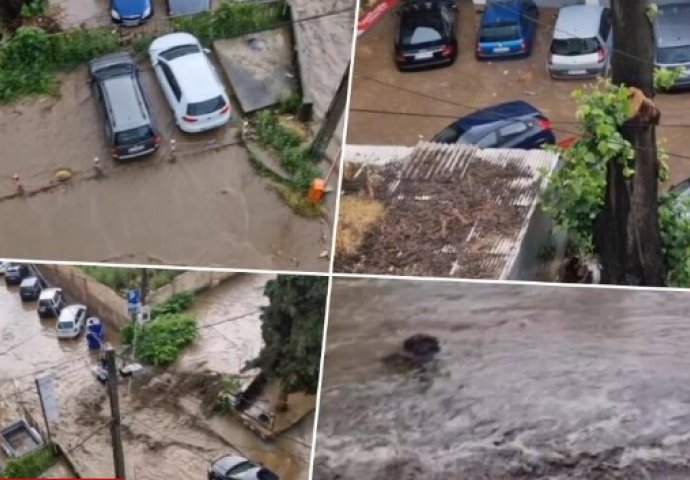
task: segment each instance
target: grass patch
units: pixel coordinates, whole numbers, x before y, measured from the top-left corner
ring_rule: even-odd
[[[336,234],[336,253],[350,255],[357,252],[367,232],[372,226],[381,221],[385,213],[385,208],[383,204],[377,200],[365,197],[351,196],[343,196],[340,202],[338,228]]]
[[[7,40],[1,44],[0,51],[0,102],[9,102],[25,96],[37,94],[56,94],[58,90],[55,72],[68,71],[97,56],[119,50],[118,36],[109,29],[85,30],[72,30],[66,33],[49,34],[39,27],[21,27]]]
[[[124,268],[93,266],[81,266],[80,269],[96,280],[108,286],[120,294],[124,294],[127,289],[140,287],[142,274],[142,269],[134,268]],[[170,283],[175,277],[185,272],[178,270],[148,269],[148,284],[150,289],[153,290]]]
[[[323,213],[321,205],[309,202],[307,194],[303,188],[301,188],[293,182],[285,179],[267,167],[254,155],[250,153],[249,158],[250,162],[260,176],[265,178],[269,184],[295,213],[306,218],[319,218]]]
[[[263,110],[254,115],[254,124],[259,142],[273,151],[278,155],[284,168],[292,177],[296,187],[306,191],[309,187],[313,179],[317,178],[321,172],[313,160],[309,149],[302,146],[302,136],[292,129],[280,124],[276,115],[268,110]]]
[[[37,478],[43,473],[57,462],[58,456],[53,449],[51,445],[46,445],[40,449],[25,455],[19,458],[9,460],[4,469],[0,473],[0,478]]]
[[[194,301],[194,294],[190,292],[183,292],[174,295],[169,299],[153,307],[151,313],[151,317],[154,319],[160,316],[182,313],[190,308]]]
[[[188,32],[195,36],[203,43],[208,45],[212,40],[220,38],[230,38],[255,31],[272,28],[280,24],[286,17],[286,6],[282,1],[275,4],[256,4],[223,0],[217,8],[191,16],[177,17],[172,20],[175,31]]]
[[[197,320],[191,315],[180,313],[162,315],[144,325],[129,325],[122,330],[122,341],[131,345],[134,339],[136,329],[136,356],[141,362],[157,366],[166,366],[174,362],[186,347],[192,344],[198,335]]]
[[[276,106],[278,110],[281,114],[289,114],[294,115],[298,113],[302,105],[302,99],[300,95],[296,93],[292,93],[292,94],[282,97],[278,102]]]

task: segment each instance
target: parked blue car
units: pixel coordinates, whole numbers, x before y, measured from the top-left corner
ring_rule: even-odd
[[[527,57],[531,52],[535,36],[539,11],[533,0],[499,0],[487,4],[482,16],[476,44],[476,57],[480,60],[515,57]]]
[[[153,5],[151,0],[110,0],[110,11],[113,22],[118,23],[124,26],[138,26],[153,16]]]
[[[454,122],[436,136],[432,141],[438,143],[475,145],[482,148],[538,149],[545,145],[556,143],[550,120],[536,108],[524,101],[513,101],[489,107],[475,112]]]

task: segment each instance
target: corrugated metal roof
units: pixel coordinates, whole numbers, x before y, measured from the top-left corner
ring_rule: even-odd
[[[463,244],[446,245],[443,249],[443,253],[458,253],[457,258],[473,255],[481,255],[482,270],[495,273],[490,278],[505,278],[510,271],[518,255],[521,243],[535,209],[541,184],[541,170],[551,171],[556,165],[559,158],[556,154],[542,150],[482,149],[468,145],[440,144],[421,141],[415,147],[346,145],[344,158],[345,162],[349,162],[378,165],[397,164],[397,180],[388,184],[389,192],[394,194],[402,181],[416,180],[434,183],[438,182],[439,188],[443,188],[443,183],[463,181],[465,173],[472,162],[481,161],[489,162],[497,166],[503,166],[510,171],[520,170],[522,175],[516,176],[506,184],[507,189],[514,189],[521,193],[509,199],[510,204],[521,207],[523,217],[520,228],[515,228],[510,235],[495,235],[487,249],[479,253],[470,248],[475,228],[472,229]],[[452,276],[459,267],[457,259],[448,266],[448,275]],[[433,197],[427,197],[416,200],[427,202],[434,201]],[[498,206],[506,200],[497,197],[494,204]],[[478,218],[473,226],[477,227]]]

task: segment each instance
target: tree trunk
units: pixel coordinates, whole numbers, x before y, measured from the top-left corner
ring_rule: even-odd
[[[647,15],[648,0],[612,0],[614,50],[612,61],[613,83],[638,88],[646,99],[635,116],[623,125],[620,132],[636,150],[634,162],[635,176],[627,180],[623,175],[623,164],[618,161],[609,162],[607,173],[607,189],[604,207],[596,221],[594,240],[602,265],[602,283],[630,285],[664,286],[666,277],[666,271],[659,228],[658,207],[658,170],[655,129],[659,119],[659,113],[649,99],[653,98],[653,64],[654,46],[652,25]]]
[[[279,412],[286,412],[288,409],[288,393],[281,382],[280,390],[276,406],[276,410]]]

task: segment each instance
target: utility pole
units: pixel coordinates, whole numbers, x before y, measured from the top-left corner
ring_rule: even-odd
[[[121,434],[121,423],[118,392],[118,374],[115,362],[115,352],[112,346],[106,350],[106,358],[108,374],[108,394],[110,402],[111,412],[111,437],[113,452],[113,456],[115,471],[115,477],[118,479],[125,479],[125,470],[124,455]]]
[[[659,112],[651,101],[654,95],[654,42],[652,22],[648,16],[649,0],[612,0],[614,50],[612,56],[612,83],[636,88],[640,97],[644,99],[634,116],[621,126],[620,132],[623,138],[629,141],[635,149],[634,167],[635,173],[631,179],[623,176],[623,164],[617,160],[611,161],[607,168],[607,183],[604,207],[596,220],[594,238],[596,249],[601,259],[603,283],[629,285],[664,286],[666,279],[666,270],[659,227],[658,208],[658,166],[655,128],[659,121]]]
[[[140,301],[142,306],[146,304],[146,296],[148,288],[148,270],[145,268],[142,269],[141,288]]]
[[[325,151],[335,132],[338,125],[343,117],[347,101],[350,68],[350,64],[348,63],[338,88],[326,114],[322,125],[318,132],[312,145],[312,153],[314,161],[320,161],[322,156]]]

